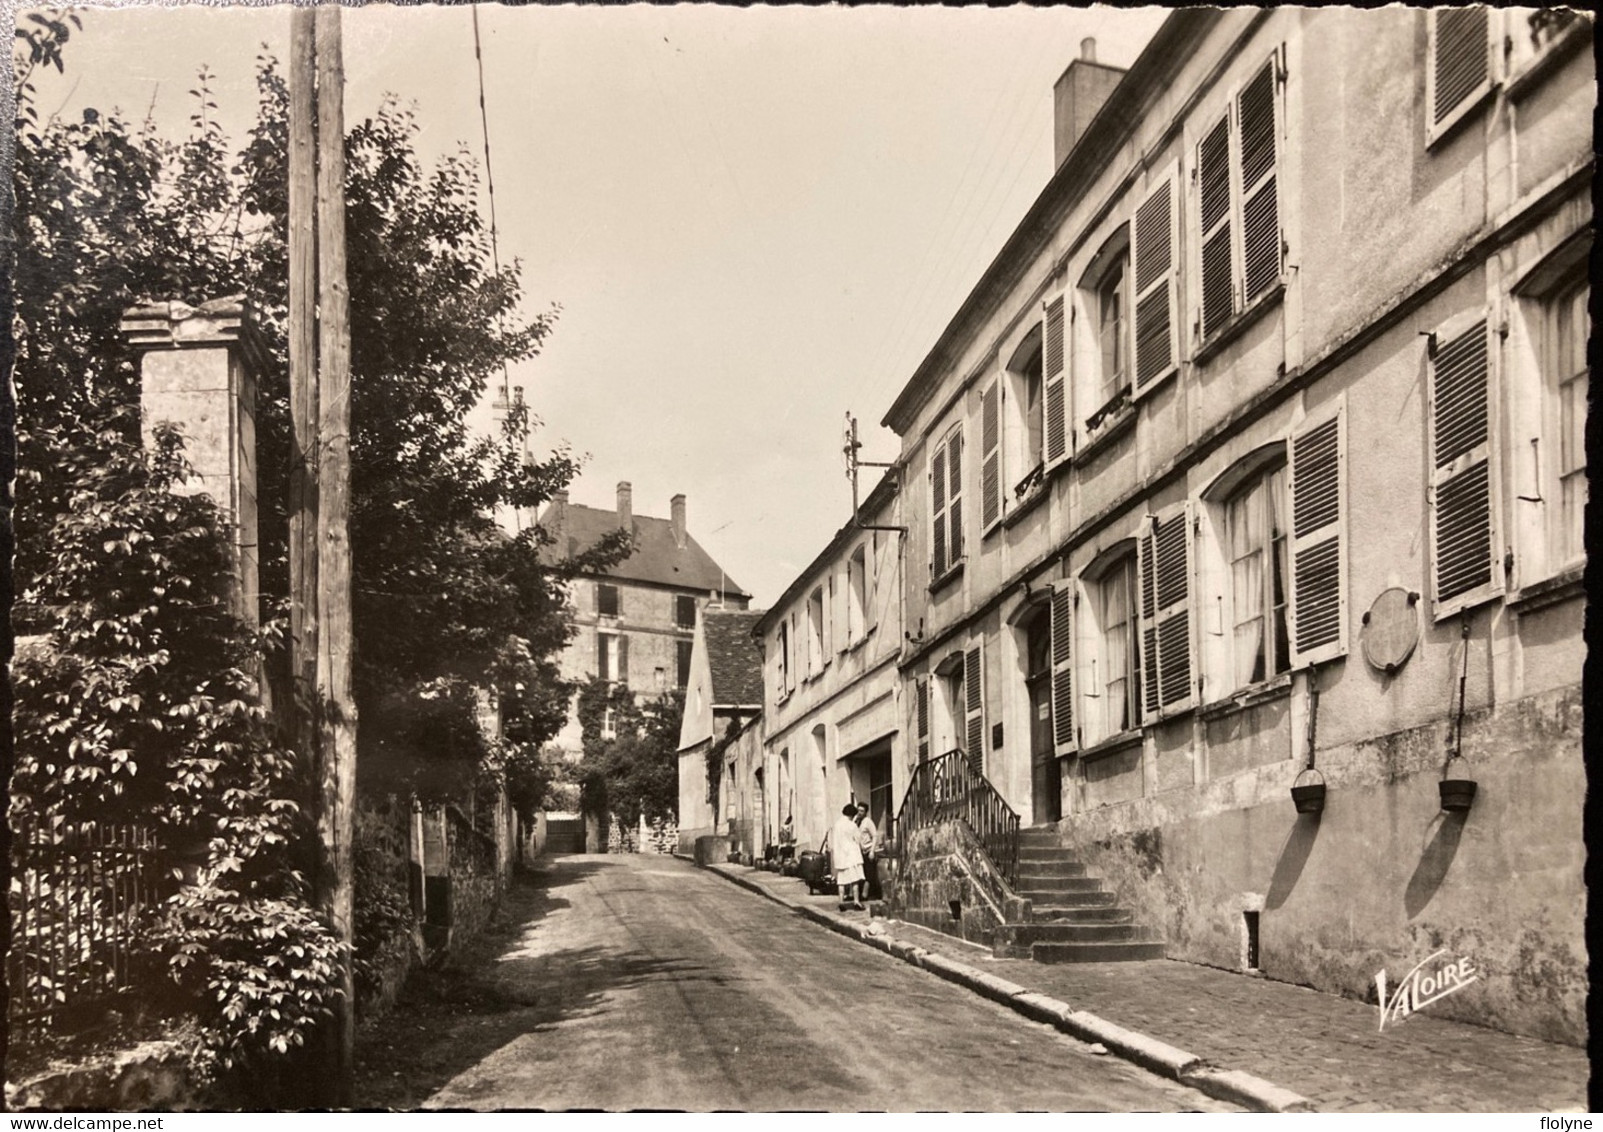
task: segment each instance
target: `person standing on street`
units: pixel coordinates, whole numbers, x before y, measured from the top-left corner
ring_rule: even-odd
[[[879,831],[870,816],[868,803],[860,801],[856,808],[856,820],[858,827],[858,841],[862,853],[865,878],[865,899],[875,900],[883,898],[878,877],[877,863],[881,848]]]
[[[861,901],[864,879],[863,856],[859,840],[859,832],[856,822],[856,807],[849,802],[843,808],[841,815],[834,824],[828,838],[832,866],[840,898],[839,909],[843,911],[850,907],[863,910]],[[857,890],[854,899],[853,888]]]

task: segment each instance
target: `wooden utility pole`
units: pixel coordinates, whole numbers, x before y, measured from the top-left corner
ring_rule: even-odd
[[[342,968],[343,997],[336,1018],[339,1051],[336,1105],[347,1108],[352,1104],[354,1029],[354,989],[349,949],[353,942],[353,840],[357,719],[351,685],[352,652],[351,565],[348,526],[350,503],[350,335],[344,209],[345,174],[341,10],[337,3],[316,9],[318,133],[317,220],[319,273],[319,363],[318,588],[319,592],[317,672],[321,766],[319,898],[347,949]]]
[[[291,476],[291,560],[293,668],[296,680],[297,736],[316,771],[318,850],[314,879],[316,897],[345,947],[340,976],[342,994],[327,1034],[323,1101],[347,1109],[353,1100],[354,990],[349,954],[353,941],[353,858],[356,716],[351,686],[352,629],[349,518],[350,383],[349,296],[346,271],[344,205],[343,79],[340,8],[329,4],[315,10],[300,8],[292,14],[290,93],[290,220],[289,224],[291,400],[297,450]]]

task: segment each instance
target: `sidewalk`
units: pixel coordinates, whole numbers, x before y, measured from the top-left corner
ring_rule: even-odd
[[[711,870],[832,927],[1088,1040],[1101,1040],[1114,1052],[1224,1099],[1267,1110],[1475,1112],[1586,1111],[1590,1067],[1584,1049],[1552,1044],[1418,1014],[1381,1033],[1373,1006],[1288,984],[1170,960],[1128,963],[1052,964],[993,958],[988,950],[913,924],[838,911],[835,896],[810,896],[801,880],[743,866],[718,864]]]

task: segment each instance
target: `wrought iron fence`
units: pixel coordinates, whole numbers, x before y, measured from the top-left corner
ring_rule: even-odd
[[[152,835],[143,828],[92,823],[71,824],[13,818],[13,871],[9,895],[13,929],[6,962],[9,991],[8,1017],[13,1041],[23,1044],[45,1031],[60,1032],[91,1024],[107,1001],[134,988],[133,945],[140,910],[161,900],[166,888]]]
[[[969,825],[1008,884],[1016,884],[1020,820],[1018,815],[961,751],[956,749],[917,765],[894,823],[899,844],[905,849],[907,836],[917,830],[946,821],[963,820]]]

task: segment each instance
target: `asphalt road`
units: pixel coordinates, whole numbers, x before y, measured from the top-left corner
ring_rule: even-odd
[[[446,990],[411,996],[360,1040],[358,1104],[439,1109],[597,1109],[899,1111],[1219,1110],[1228,1106],[1139,1069],[825,928],[678,859],[626,855],[552,857],[511,895],[512,927]]]

